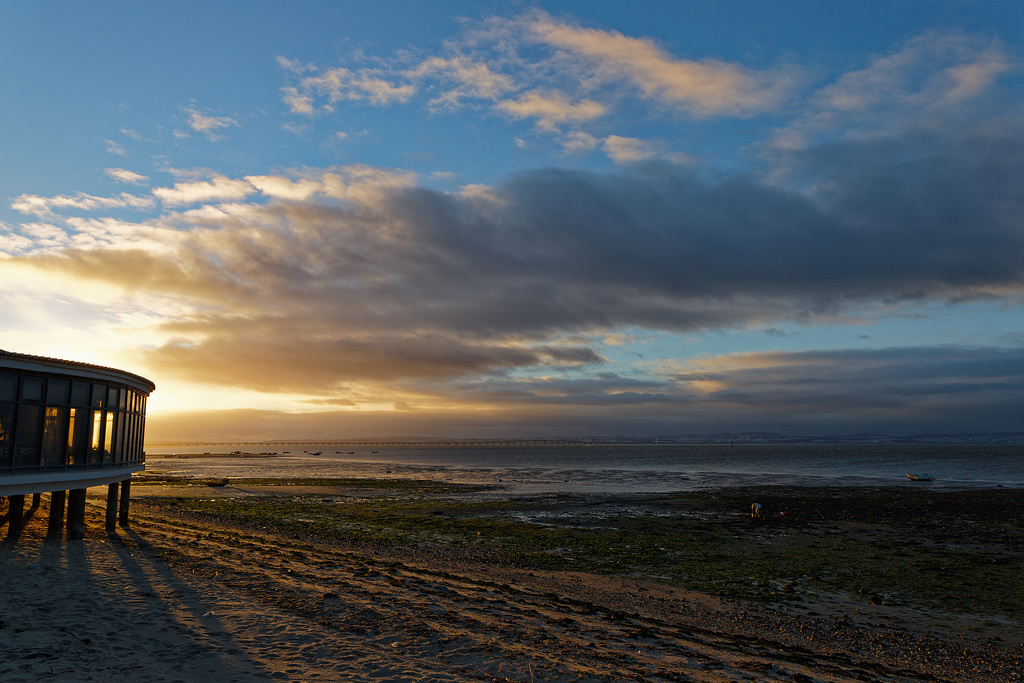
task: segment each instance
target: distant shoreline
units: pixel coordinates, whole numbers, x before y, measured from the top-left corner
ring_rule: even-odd
[[[738,445],[843,445],[915,445],[1024,445],[1024,432],[956,434],[925,434],[902,436],[875,434],[810,436],[755,432],[720,434],[628,437],[624,436],[459,438],[431,437],[311,439],[302,440],[282,439],[263,440],[171,441],[155,441],[146,443],[147,448],[215,446],[319,446],[332,445],[365,446],[470,447],[516,445],[535,446],[575,446],[600,445],[621,446]]]

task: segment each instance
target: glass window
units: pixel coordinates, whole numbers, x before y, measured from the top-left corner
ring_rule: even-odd
[[[70,383],[67,379],[58,379],[50,378],[47,383],[46,400],[47,404],[54,405],[66,405],[69,399]]]
[[[126,448],[125,447],[125,430],[128,414],[120,411],[117,416],[117,423],[114,451],[115,455],[114,462],[123,462],[125,459]],[[125,393],[122,392],[122,399]]]
[[[10,373],[0,373],[0,401],[16,401],[17,392],[17,385],[18,375]]]
[[[22,387],[21,396],[22,400],[31,401],[42,401],[43,397],[43,381],[41,378],[29,377],[23,377],[22,382]]]
[[[73,406],[85,407],[89,406],[91,387],[89,382],[76,381],[72,383],[71,402]]]
[[[67,425],[67,408],[59,407],[46,407],[44,421],[42,447],[42,466],[47,467],[55,467],[64,465],[64,448],[65,440],[63,432]]]
[[[129,395],[129,390],[123,388],[120,392],[120,400],[118,406],[120,410],[126,410],[127,404],[126,406],[127,399],[128,393]]]
[[[144,447],[144,443],[145,421],[143,416],[139,416],[139,421],[138,453],[138,460],[143,461],[145,456]]]
[[[89,410],[84,408],[71,408],[69,412],[68,443],[68,465],[84,465],[87,451],[89,427]]]
[[[88,465],[102,464],[101,442],[102,443],[103,412],[98,410],[93,412],[90,447],[88,458]]]
[[[130,458],[133,462],[138,460],[139,452],[139,424],[140,420],[139,416],[133,414],[131,418],[130,453]]]
[[[96,410],[101,410],[104,406],[104,401],[106,397],[106,386],[101,384],[94,384],[92,390],[91,407]]]
[[[105,418],[103,462],[108,463],[112,462],[112,457],[113,453],[112,449],[114,430],[114,412],[107,412]]]
[[[40,431],[42,418],[42,406],[36,405],[20,405],[18,412],[13,463],[13,468],[35,468],[39,466]]]
[[[12,447],[13,432],[15,412],[15,405],[8,403],[0,403],[0,467],[9,467]]]
[[[118,395],[119,391],[117,387],[108,387],[107,393],[107,397],[106,406],[112,409],[116,408],[118,404]]]

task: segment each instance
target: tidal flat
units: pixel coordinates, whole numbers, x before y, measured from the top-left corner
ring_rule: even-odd
[[[1024,490],[1002,488],[956,491],[906,487],[748,487],[667,494],[502,496],[498,487],[474,487],[403,480],[337,479],[175,481],[153,477],[148,486],[137,486],[134,493],[148,505],[218,520],[248,529],[283,533],[312,542],[385,547],[393,551],[536,569],[583,572],[649,580],[714,596],[794,607],[822,603],[921,610],[976,617],[975,629],[1021,632],[1024,602]],[[750,516],[753,501],[763,505],[760,519]]]
[[[634,495],[512,495],[500,486],[469,486],[433,481],[373,479],[183,479],[150,472],[133,480],[131,527],[103,531],[104,497],[90,497],[85,540],[46,539],[45,497],[18,540],[0,545],[0,676],[4,681],[73,680],[94,683],[114,681],[260,680],[563,681],[817,682],[1020,681],[1024,665],[1021,582],[1024,491],[1009,489],[952,491],[910,486],[875,488],[751,487]],[[762,518],[751,518],[751,502],[762,504]]]

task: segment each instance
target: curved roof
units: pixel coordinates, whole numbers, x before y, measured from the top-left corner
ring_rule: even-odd
[[[155,385],[152,381],[133,373],[107,367],[85,363],[10,352],[0,349],[0,368],[24,369],[45,372],[63,372],[105,381],[115,381],[127,384],[138,390],[148,394],[155,390]]]

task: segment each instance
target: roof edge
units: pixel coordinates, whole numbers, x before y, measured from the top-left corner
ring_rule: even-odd
[[[0,349],[0,359],[9,358],[15,360],[19,360],[30,363],[48,364],[69,369],[78,369],[96,372],[114,373],[137,382],[143,387],[148,386],[151,393],[156,387],[154,382],[137,374],[115,368],[75,361],[11,352]]]

